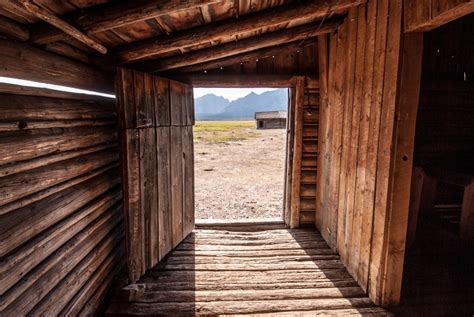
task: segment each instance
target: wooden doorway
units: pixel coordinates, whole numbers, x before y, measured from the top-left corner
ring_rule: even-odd
[[[413,174],[411,180],[411,189],[406,250],[403,277],[400,312],[407,314],[431,314],[435,310],[435,315],[471,315],[474,311],[474,275],[471,270],[474,265],[473,249],[474,241],[474,206],[472,202],[474,193],[474,172],[472,165],[474,154],[474,87],[471,75],[474,69],[473,47],[474,13],[418,35],[423,43],[423,54],[419,102],[415,105],[418,110],[412,132],[415,139],[413,155]]]
[[[319,81],[303,76],[273,75],[260,76],[256,75],[250,78],[239,76],[208,76],[196,76],[186,79],[195,88],[213,88],[217,87],[238,88],[260,87],[289,88],[289,104],[287,124],[287,138],[285,166],[284,197],[284,207],[283,220],[286,225],[294,228],[304,225],[314,226],[316,211],[315,207],[317,158],[318,154],[317,146],[318,142],[319,102]]]

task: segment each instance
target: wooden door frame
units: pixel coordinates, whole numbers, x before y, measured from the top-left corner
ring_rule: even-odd
[[[380,274],[382,280],[380,289],[374,291],[375,298],[380,299],[380,304],[386,307],[399,305],[402,285],[409,216],[410,198],[412,182],[414,147],[415,143],[416,123],[419,102],[423,57],[423,44],[424,32],[430,31],[462,17],[474,11],[474,1],[468,1],[451,7],[435,16],[414,16],[414,11],[417,15],[421,12],[430,12],[430,10],[414,10],[414,6],[423,7],[430,4],[422,2],[416,2],[404,0],[404,17],[405,27],[402,33],[402,45],[400,55],[400,72],[397,95],[396,121],[394,128],[394,142],[389,182],[390,192],[387,202],[387,222],[383,238],[382,270]]]
[[[290,113],[292,110],[293,99],[296,105],[296,92],[299,91],[304,93],[304,87],[305,83],[314,87],[318,86],[318,80],[309,77],[303,76],[280,74],[263,75],[253,74],[250,76],[245,74],[233,75],[209,74],[199,74],[185,77],[178,77],[179,80],[189,83],[195,88],[285,88],[289,90],[288,111],[286,141],[285,168],[283,194],[283,206],[282,219],[287,226],[293,228],[299,226],[299,198],[296,204],[290,199],[295,196],[297,192],[299,196],[299,189],[293,188],[293,179],[298,167],[293,165],[293,156],[288,157],[290,153],[289,143],[294,137],[294,125],[292,126],[290,120]],[[290,100],[291,94],[295,94],[295,98]],[[304,101],[300,97],[301,103]]]

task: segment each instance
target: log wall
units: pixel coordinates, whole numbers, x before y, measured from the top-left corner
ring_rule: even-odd
[[[376,304],[387,306],[398,304],[402,271],[408,209],[398,208],[398,200],[394,202],[394,193],[402,193],[399,200],[405,202],[409,196],[409,189],[396,187],[404,181],[394,182],[395,178],[407,168],[411,171],[411,158],[395,157],[399,140],[404,138],[397,129],[398,120],[409,116],[397,118],[398,97],[402,35],[402,0],[369,0],[366,4],[350,10],[348,17],[335,33],[319,38],[321,102],[320,115],[320,153],[318,165],[317,215],[316,224],[322,235],[332,248],[337,250],[348,270]]]
[[[1,315],[92,315],[103,301],[114,278],[124,263],[124,237],[119,166],[119,158],[115,108],[115,101],[111,99],[78,99],[78,95],[63,93],[56,94],[32,88],[9,89],[16,94],[8,94],[9,87],[4,85],[0,97],[0,308]]]

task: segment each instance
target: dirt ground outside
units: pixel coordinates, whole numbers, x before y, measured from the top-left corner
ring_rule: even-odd
[[[254,121],[200,121],[194,126],[195,178],[196,219],[241,219],[282,217],[286,133],[286,129],[256,130]]]

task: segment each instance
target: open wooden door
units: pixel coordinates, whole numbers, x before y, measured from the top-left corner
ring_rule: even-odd
[[[192,127],[194,123],[194,112],[193,91],[191,86],[171,80],[127,69],[117,69],[116,88],[118,99],[118,112],[121,136],[122,180],[127,252],[127,258],[129,283],[134,283],[149,269],[156,265],[162,258],[185,238],[194,229],[194,167]]]

